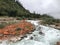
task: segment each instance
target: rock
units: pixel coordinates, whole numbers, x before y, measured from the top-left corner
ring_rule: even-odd
[[[22,39],[20,37],[16,36],[16,39],[18,40]]]
[[[24,39],[24,37],[21,37],[21,39]]]
[[[32,32],[27,33],[30,34],[32,34]]]
[[[60,42],[57,42],[57,45],[60,45]]]
[[[27,35],[25,35],[23,36],[27,38]]]
[[[37,35],[32,35],[35,36]]]
[[[0,43],[2,43],[2,40],[0,40]]]
[[[31,35],[30,39],[32,40],[33,38]]]
[[[40,35],[41,33],[41,35],[45,33],[41,32],[39,32]]]
[[[17,40],[15,37],[13,38],[8,39],[12,42],[17,42]]]
[[[39,31],[40,31],[41,27],[39,26],[37,26],[36,30]]]
[[[0,36],[3,36],[3,34],[0,34]]]

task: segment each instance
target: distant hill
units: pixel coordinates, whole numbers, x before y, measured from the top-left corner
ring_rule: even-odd
[[[14,16],[27,15],[31,13],[23,7],[17,0],[15,3],[15,0],[0,0],[0,16]]]

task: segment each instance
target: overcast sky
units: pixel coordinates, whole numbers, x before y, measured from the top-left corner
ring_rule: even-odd
[[[37,13],[43,14],[44,13],[50,14],[56,18],[60,18],[60,0],[19,0],[25,8],[29,10],[30,12],[34,12],[35,11]]]

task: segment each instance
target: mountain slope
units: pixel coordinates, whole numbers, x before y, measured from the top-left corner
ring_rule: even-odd
[[[13,16],[26,15],[30,13],[30,12],[23,7],[18,1],[16,3],[15,0],[0,0],[0,16]]]

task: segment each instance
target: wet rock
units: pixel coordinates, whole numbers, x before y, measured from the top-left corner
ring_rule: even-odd
[[[32,34],[32,32],[27,33],[30,34]]]
[[[31,35],[30,39],[32,40],[33,38]]]
[[[43,32],[39,32],[39,34],[44,35],[44,33]]]
[[[24,39],[24,37],[21,37],[21,39]]]
[[[37,35],[32,35],[35,36]]]
[[[23,36],[27,38],[27,35],[25,35]]]
[[[36,29],[35,27],[34,30],[32,30],[33,33]]]
[[[38,31],[42,28],[40,26],[35,29]]]

